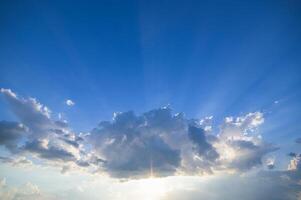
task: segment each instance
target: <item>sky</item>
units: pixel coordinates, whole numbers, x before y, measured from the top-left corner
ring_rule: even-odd
[[[250,1],[221,0],[205,1],[142,1],[67,1],[5,1],[0,1],[0,199],[37,199],[41,200],[66,199],[102,199],[138,199],[153,200],[196,199],[297,200],[301,200],[301,45],[301,4],[298,0]]]

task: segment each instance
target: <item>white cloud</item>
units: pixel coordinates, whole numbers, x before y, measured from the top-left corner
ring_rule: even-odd
[[[40,190],[37,185],[35,185],[29,182],[21,186],[17,187],[11,187],[6,184],[6,180],[4,177],[0,182],[0,199],[11,200],[18,200],[38,200],[47,199],[41,194]]]
[[[236,117],[226,117],[223,124],[221,126],[218,136],[218,141],[214,144],[220,156],[220,161],[221,167],[227,169],[231,169],[241,171],[245,171],[253,168],[257,166],[261,166],[262,164],[263,157],[267,154],[278,149],[278,148],[271,144],[264,142],[261,136],[258,131],[259,126],[264,123],[263,113],[259,112],[255,112],[253,113],[249,113],[244,116]]]
[[[269,158],[267,158],[265,162],[268,169],[274,169],[275,165],[275,158],[271,157]]]
[[[70,106],[74,106],[75,104],[72,100],[68,99],[69,100],[66,100],[65,104],[66,102],[66,105]]]

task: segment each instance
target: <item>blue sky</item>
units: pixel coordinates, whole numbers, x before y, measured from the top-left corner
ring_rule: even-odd
[[[301,132],[301,65],[301,11],[301,4],[297,0],[261,1],[224,1],[40,1],[2,1],[0,5],[0,88],[7,88],[18,95],[17,100],[6,90],[2,92],[6,98],[0,98],[0,120],[20,122],[28,126],[33,135],[37,128],[35,123],[29,121],[37,118],[25,119],[14,107],[15,100],[25,105],[34,104],[29,100],[22,102],[22,98],[34,97],[52,111],[52,120],[57,120],[60,113],[76,136],[81,132],[90,132],[101,121],[111,120],[114,112],[125,112],[133,110],[138,117],[151,110],[169,106],[174,114],[180,112],[186,114],[183,119],[201,119],[213,115],[212,130],[213,135],[222,134],[224,119],[229,116],[247,118],[248,113],[261,112],[264,117],[264,123],[258,123],[260,134],[266,142],[275,144],[280,150],[270,152],[277,160],[275,168],[281,170],[286,168],[291,158],[286,155],[290,152],[301,152],[300,144],[295,143]],[[158,139],[148,141],[150,145],[162,145]],[[53,122],[45,118],[48,112],[40,111],[42,120]],[[72,106],[65,105],[68,98],[76,104]],[[113,176],[118,172],[111,169],[107,172]],[[191,141],[195,145],[200,145],[199,141]],[[255,113],[250,118],[258,120]],[[3,178],[11,175],[0,173]],[[153,111],[161,117],[160,111]],[[177,161],[176,157],[169,164]],[[103,139],[95,136],[98,141]],[[132,117],[126,114],[124,118]],[[110,132],[110,127],[104,129]],[[108,153],[102,150],[102,155]],[[12,174],[13,169],[8,168]],[[172,144],[164,140],[168,145]]]

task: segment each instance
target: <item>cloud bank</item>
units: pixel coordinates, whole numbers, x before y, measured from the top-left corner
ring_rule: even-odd
[[[33,166],[38,159],[40,164],[60,167],[63,174],[73,170],[81,170],[91,173],[107,174],[111,177],[128,180],[152,177],[162,177],[182,175],[197,176],[216,174],[236,174],[223,180],[219,180],[220,187],[227,187],[222,183],[229,183],[237,186],[248,183],[241,192],[213,196],[214,192],[210,192],[210,188],[219,187],[216,185],[208,188],[208,192],[201,190],[191,191],[173,192],[168,194],[167,199],[183,199],[180,195],[185,195],[191,199],[201,196],[211,199],[233,199],[232,197],[244,196],[248,199],[286,199],[291,200],[300,198],[301,162],[301,155],[292,151],[289,155],[291,159],[287,169],[281,171],[275,170],[275,158],[270,156],[270,152],[278,151],[278,147],[263,140],[259,128],[264,122],[264,115],[259,111],[236,117],[225,117],[222,123],[216,127],[212,125],[213,120],[212,116],[201,119],[187,119],[183,113],[175,113],[168,107],[157,108],[138,115],[132,111],[115,113],[110,121],[102,121],[93,129],[84,133],[76,133],[69,126],[67,121],[54,119],[49,108],[43,105],[34,98],[22,98],[9,89],[1,89],[2,94],[9,104],[11,110],[19,121],[15,122],[0,121],[0,145],[6,149],[9,156],[0,155],[0,162],[19,167]],[[5,183],[2,179],[2,189],[1,195],[13,195],[4,197],[9,199],[19,195],[20,191],[16,190],[12,191],[4,187]],[[29,188],[35,192],[22,195],[31,198],[35,196],[40,197],[40,193],[29,184]],[[250,197],[258,187],[266,189],[262,194],[257,192],[256,197]],[[254,176],[243,177],[248,172],[253,172],[255,168],[260,171]],[[300,145],[300,138],[296,138],[296,143]]]
[[[151,176],[161,177],[180,174],[185,175],[195,175],[210,174],[220,171],[230,171],[243,172],[263,165],[263,158],[269,153],[278,149],[271,144],[265,143],[258,132],[258,127],[265,121],[262,112],[249,113],[244,116],[236,117],[226,117],[217,132],[212,132],[212,124],[213,116],[202,119],[187,119],[183,113],[173,114],[172,110],[168,107],[156,109],[137,115],[132,111],[120,113],[115,113],[112,121],[102,121],[92,130],[84,134],[78,134],[72,131],[67,122],[61,119],[53,120],[50,109],[40,103],[34,98],[26,98],[20,97],[9,89],[1,89],[1,92],[9,104],[12,111],[20,121],[14,122],[0,121],[0,144],[6,147],[13,155],[22,156],[32,155],[48,163],[62,167],[63,172],[69,171],[66,169],[82,168],[94,173],[101,172],[117,178],[141,178]]]

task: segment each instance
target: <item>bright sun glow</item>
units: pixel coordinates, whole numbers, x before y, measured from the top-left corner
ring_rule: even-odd
[[[167,194],[170,189],[170,188],[166,182],[166,180],[161,178],[155,178],[151,177],[147,179],[146,179],[131,181],[130,181],[135,187],[134,191],[136,199],[143,200],[156,200],[161,199]]]

